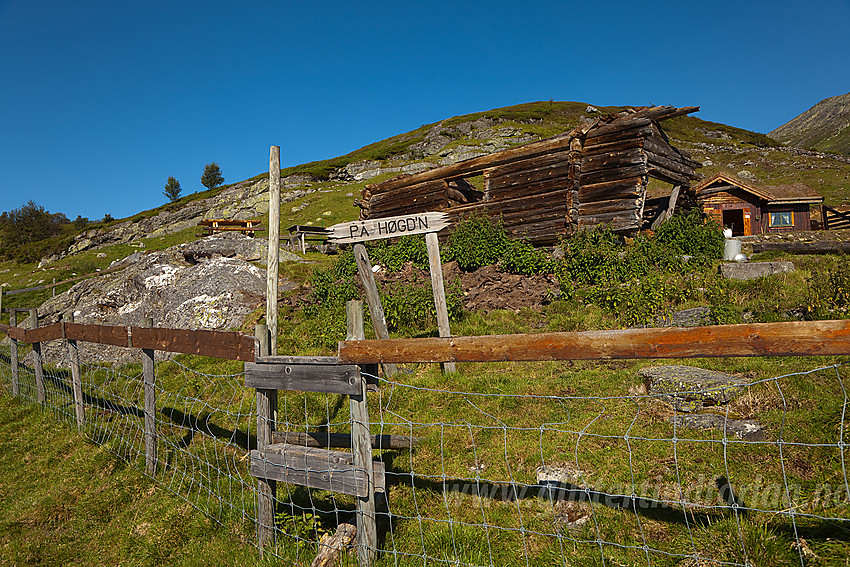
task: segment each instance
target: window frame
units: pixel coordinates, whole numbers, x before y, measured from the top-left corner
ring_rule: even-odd
[[[794,228],[794,211],[769,211],[769,228]],[[777,223],[774,219],[774,215],[781,219],[786,215],[789,215],[790,222],[788,223],[781,222]]]

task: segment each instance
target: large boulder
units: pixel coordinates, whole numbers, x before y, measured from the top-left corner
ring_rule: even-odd
[[[192,329],[229,330],[241,327],[247,316],[265,303],[266,271],[251,262],[266,259],[266,243],[260,239],[251,239],[241,235],[215,235],[202,240],[177,246],[164,251],[144,254],[137,252],[124,260],[125,269],[79,282],[67,291],[45,302],[39,309],[42,325],[56,322],[72,313],[76,323],[139,326],[149,316],[157,327]],[[84,360],[122,361],[135,355],[128,349],[81,343]],[[45,356],[48,361],[63,365],[67,363],[67,350],[60,340],[45,344]],[[296,287],[292,282],[282,281],[278,288],[283,291]]]
[[[795,268],[792,262],[786,261],[773,261],[769,262],[729,263],[720,264],[720,272],[722,276],[728,279],[743,280],[748,280],[777,274],[793,272]]]

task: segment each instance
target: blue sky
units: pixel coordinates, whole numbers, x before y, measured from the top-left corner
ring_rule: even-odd
[[[281,145],[283,166],[337,156],[367,144],[451,116],[537,100],[570,100],[602,105],[700,105],[699,117],[761,132],[772,130],[822,99],[850,92],[850,0],[782,1],[627,2],[602,0],[590,2],[310,2],[190,1],[0,0],[0,212],[33,200],[50,211],[98,219],[107,213],[118,219],[163,203],[162,189],[168,175],[180,180],[185,194],[201,189],[200,178],[205,162],[218,161],[228,183],[267,171],[269,145]]]

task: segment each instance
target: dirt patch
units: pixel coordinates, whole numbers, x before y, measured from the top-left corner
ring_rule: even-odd
[[[443,265],[444,282],[447,287],[459,281],[463,296],[463,308],[468,311],[475,311],[487,313],[496,310],[511,310],[517,312],[525,308],[539,311],[560,294],[558,283],[553,275],[540,275],[524,276],[504,273],[494,266],[486,266],[472,272],[464,272],[458,267],[457,262],[450,262]],[[401,271],[388,273],[383,270],[376,275],[376,282],[389,284],[400,283],[411,285],[427,285],[430,281],[430,275],[428,271],[417,268],[408,262]]]

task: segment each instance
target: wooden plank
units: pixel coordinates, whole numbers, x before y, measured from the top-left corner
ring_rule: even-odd
[[[82,391],[79,352],[77,341],[73,340],[67,340],[68,351],[71,368],[73,397],[74,397],[75,415],[78,428],[82,429],[85,424],[85,413],[84,400]],[[66,323],[73,323],[73,311],[65,316]]]
[[[331,365],[340,364],[337,356],[300,356],[276,355],[274,356],[257,356],[255,362],[259,364],[308,364]]]
[[[753,243],[753,252],[758,253],[772,251],[783,251],[798,254],[850,254],[850,242],[844,241],[821,241],[819,242],[775,242]]]
[[[437,235],[433,233],[428,233],[425,238],[429,262],[429,267],[438,326],[438,332],[440,337],[451,337],[450,325],[447,308],[439,246]],[[443,373],[447,374],[456,372],[455,364],[450,362],[441,363]]]
[[[486,169],[524,159],[557,151],[563,151],[568,150],[573,136],[572,132],[517,147],[508,149],[419,173],[386,181],[375,185],[367,186],[373,193],[385,191],[427,181],[457,177],[470,176],[481,172]]]
[[[46,403],[46,391],[44,379],[43,362],[42,351],[40,342],[34,341],[32,344],[32,350],[34,357],[34,369],[36,388],[37,403],[42,404]],[[28,334],[37,335],[38,323],[38,313],[36,308],[30,308],[29,313],[30,327],[33,331],[28,331]]]
[[[596,184],[611,181],[628,179],[636,177],[640,177],[648,173],[648,167],[644,164],[625,167],[618,167],[613,169],[603,170],[587,173],[583,169],[581,172],[581,184]]]
[[[484,173],[490,178],[500,178],[523,172],[543,169],[565,163],[569,163],[569,151],[560,151],[516,161],[489,169]]]
[[[347,341],[339,344],[339,360],[349,363],[380,362],[384,361],[433,363],[443,361],[467,362],[672,358],[750,357],[755,356],[813,356],[850,355],[850,320],[766,323],[678,328],[658,328],[466,337]]]
[[[638,165],[647,163],[646,152],[640,148],[631,149],[614,152],[608,152],[594,156],[586,157],[581,161],[581,170],[583,174],[605,169],[618,168],[628,166]]]
[[[579,203],[578,210],[581,216],[589,216],[610,213],[627,213],[637,209],[640,205],[640,200],[634,197],[633,198],[619,199],[600,201],[595,201],[587,203]]]
[[[347,433],[312,432],[274,431],[271,436],[273,445],[283,443],[300,446],[322,448],[351,448],[352,436]],[[409,450],[421,443],[422,438],[387,434],[379,435],[371,435],[371,448],[377,450]]]
[[[242,361],[254,361],[254,338],[237,332],[222,331],[173,329],[130,327],[133,347],[150,349],[162,351],[200,355]]]
[[[282,482],[361,497],[365,497],[374,488],[385,486],[385,468],[382,462],[371,462],[376,476],[374,485],[369,484],[365,469],[356,467],[351,453],[340,452],[285,444],[266,445],[264,450],[251,450],[249,468],[251,475],[258,478]]]
[[[329,227],[331,240],[341,244],[391,238],[406,235],[421,234],[440,231],[449,225],[445,213],[433,212],[420,214],[380,218],[372,220],[341,223]]]
[[[646,152],[648,163],[651,167],[661,167],[676,173],[692,178],[696,178],[695,170],[681,161],[668,158],[652,152]]]
[[[351,394],[359,391],[360,369],[354,365],[279,364],[260,364],[248,362],[245,365],[245,386],[249,388],[256,388],[272,390],[284,390],[346,394]]]
[[[624,141],[629,139],[638,140],[643,139],[653,134],[652,126],[643,126],[638,128],[620,131],[597,136],[592,139],[586,140],[584,146],[585,150],[589,150],[594,148],[598,145]]]
[[[650,119],[641,117],[623,117],[617,119],[611,123],[599,125],[589,131],[586,136],[586,140],[590,140],[605,135],[638,129],[649,126],[653,123]]]
[[[47,325],[47,326],[35,328],[26,331],[25,336],[25,342],[30,343],[39,343],[63,338],[62,324],[58,323]]]
[[[20,395],[19,367],[18,352],[18,340],[14,335],[17,328],[17,312],[14,310],[10,312],[10,323],[9,328],[5,331],[10,337],[10,359],[12,387],[12,393],[14,397]]]
[[[378,291],[367,250],[363,245],[358,243],[354,245],[353,250],[358,269],[358,273],[365,292],[371,320],[376,337],[380,339],[388,339],[389,337],[385,316]],[[383,368],[385,377],[389,377],[395,374],[397,369],[393,363],[383,364]]]
[[[584,203],[594,201],[617,199],[618,198],[636,197],[640,195],[644,192],[644,181],[642,177],[633,177],[628,179],[611,181],[603,183],[583,185],[579,192],[579,203]]]
[[[156,411],[155,374],[154,351],[150,349],[142,349],[141,353],[143,370],[144,392],[144,428],[146,473],[151,476],[155,476],[157,464]],[[153,325],[152,318],[145,318],[143,324],[148,327]]]
[[[90,325],[74,323],[67,323],[65,326],[65,333],[67,338],[80,341],[126,347],[130,345],[127,331],[128,327],[118,326],[112,326]]]
[[[258,479],[257,501],[258,507],[258,517],[257,522],[258,544],[261,550],[266,543],[274,543],[275,535],[275,506],[276,482],[261,475]],[[272,436],[276,426],[276,417],[278,398],[276,389],[256,389],[257,427],[257,451],[263,451],[271,442]],[[258,323],[255,327],[256,350],[260,356],[269,356],[270,346],[270,333],[267,325]]]
[[[623,140],[617,140],[610,142],[598,144],[592,143],[588,143],[579,154],[580,158],[590,157],[607,153],[611,151],[620,151],[635,148],[641,148],[644,144],[645,138],[637,137],[630,137]]]

